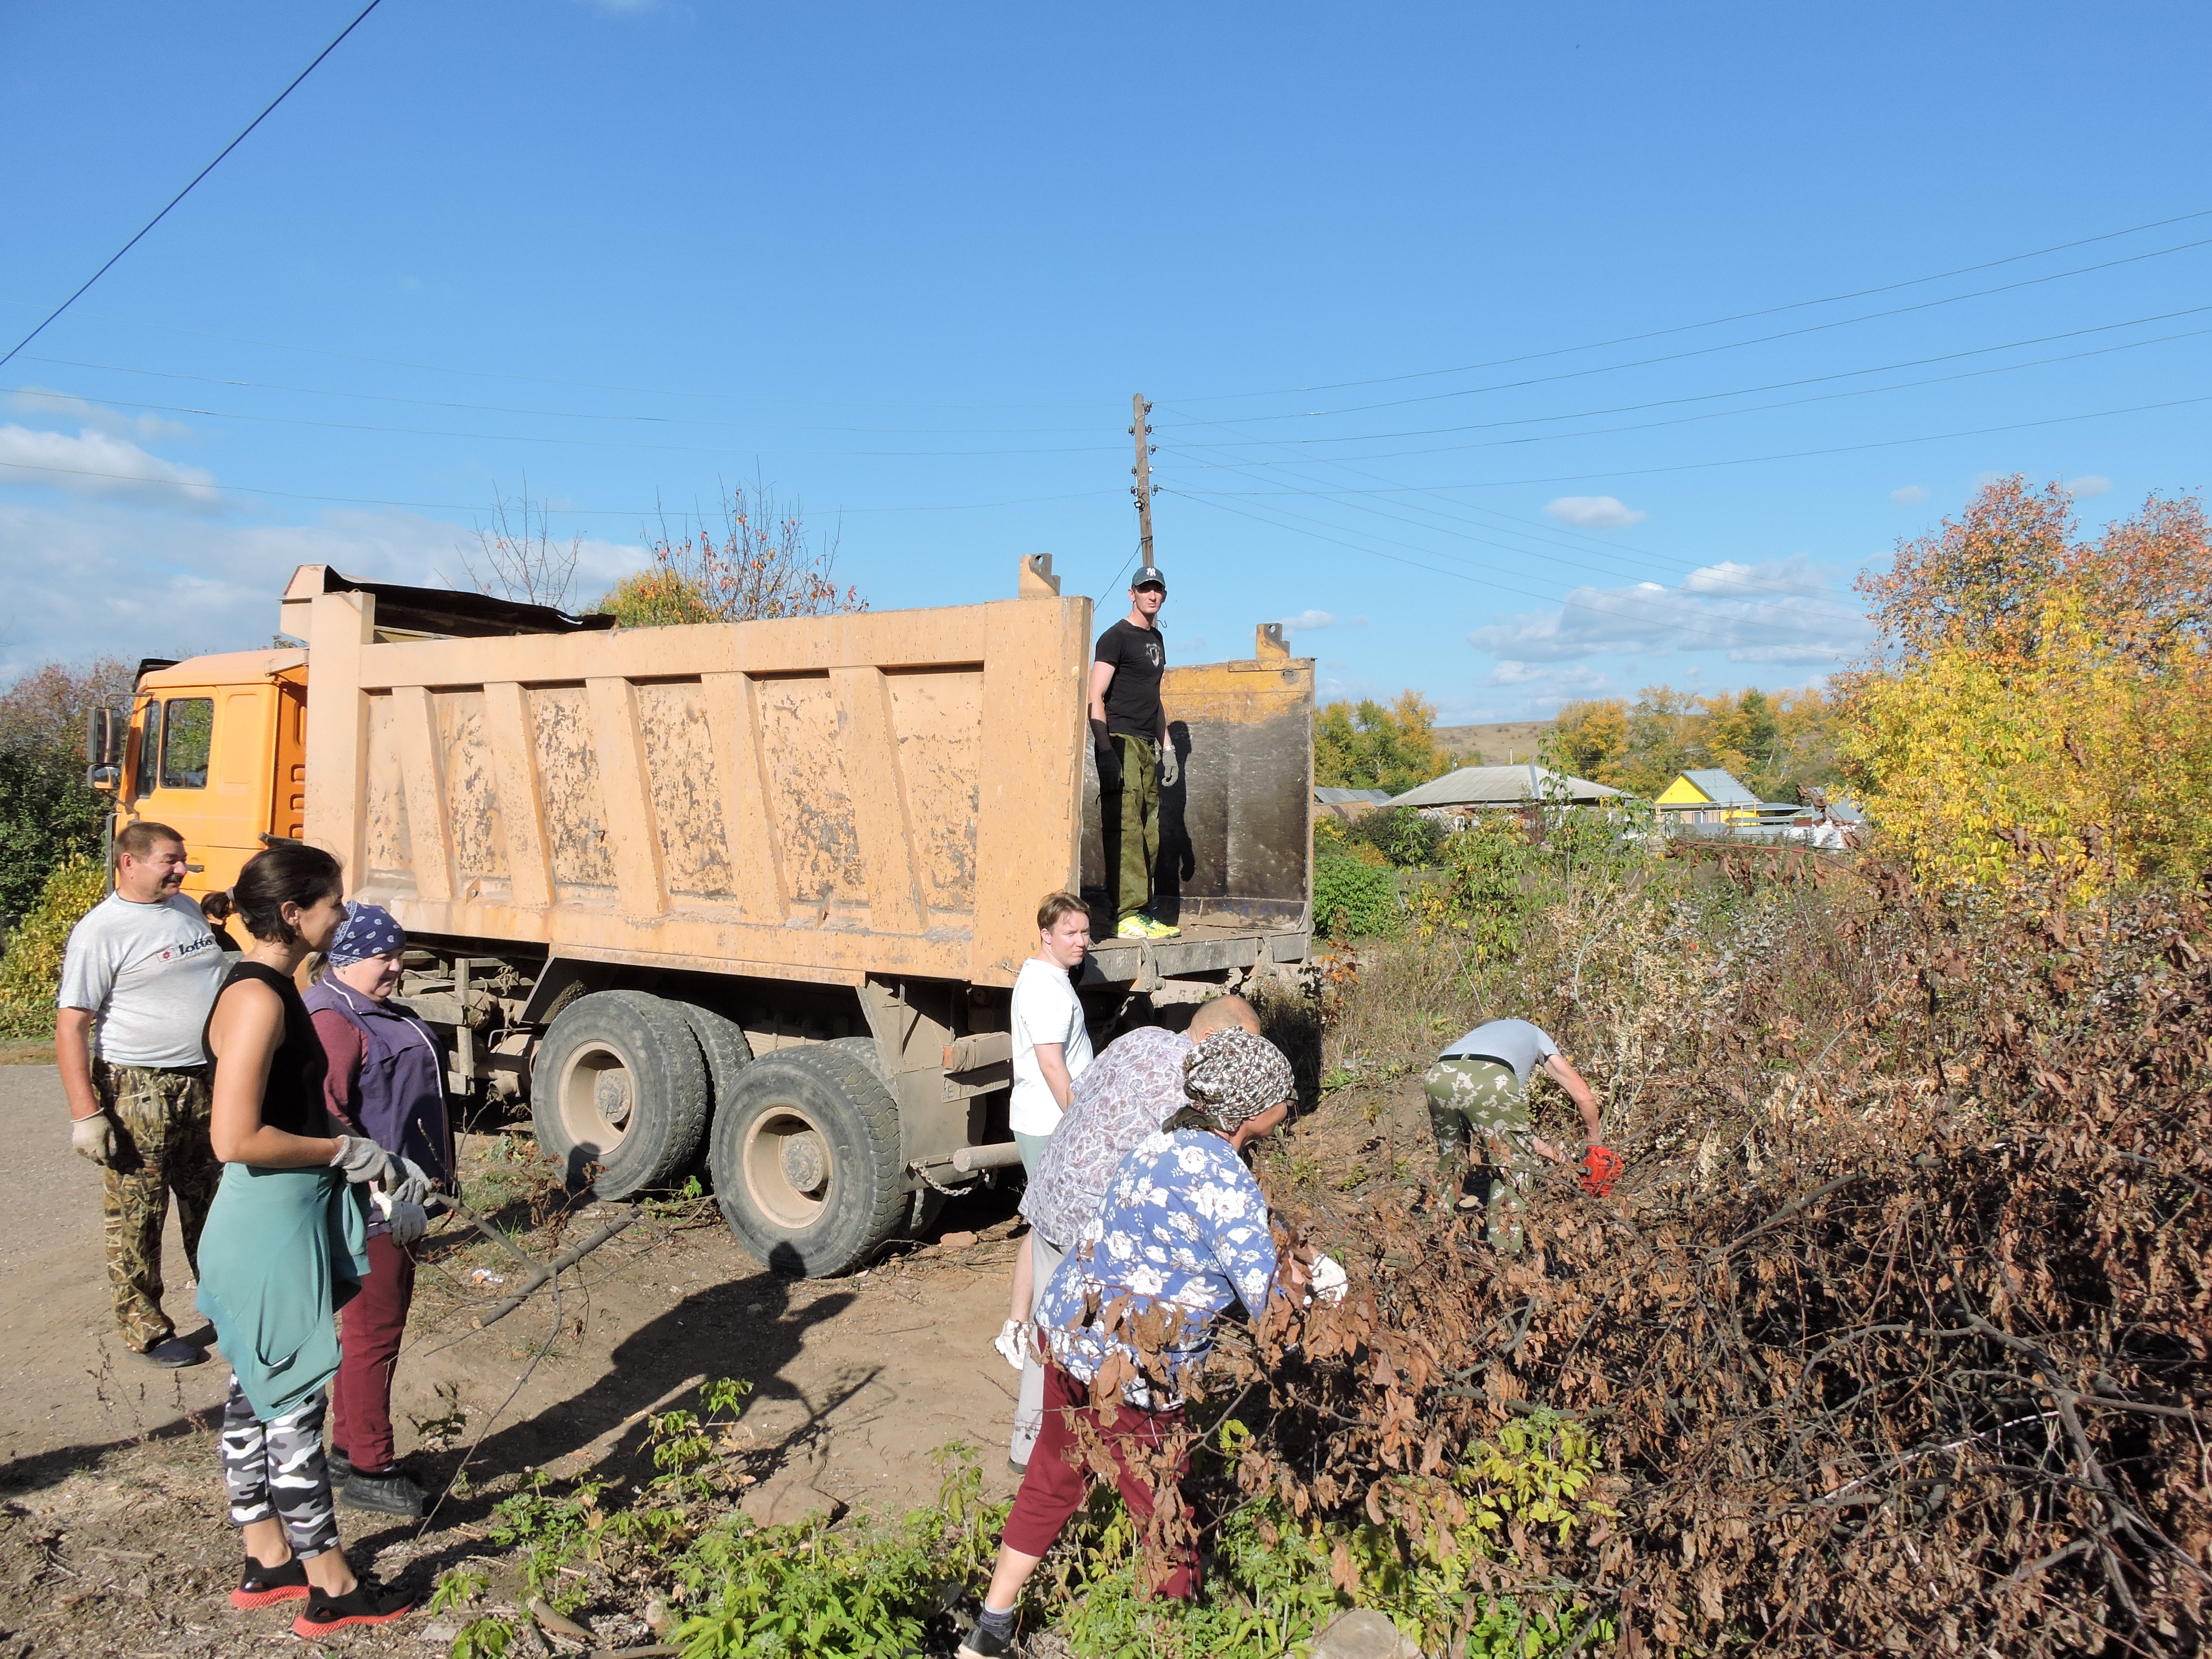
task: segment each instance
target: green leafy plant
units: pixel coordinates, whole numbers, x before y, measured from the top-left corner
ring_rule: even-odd
[[[1390,936],[1399,930],[1401,910],[1391,871],[1366,864],[1348,855],[1318,858],[1315,865],[1313,909],[1316,930],[1334,939]]]

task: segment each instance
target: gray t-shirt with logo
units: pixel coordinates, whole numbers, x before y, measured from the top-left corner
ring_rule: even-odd
[[[228,962],[196,903],[179,894],[154,903],[138,903],[112,893],[76,923],[67,942],[58,1006],[92,1012],[99,1021],[94,1051],[98,1057],[118,1066],[169,1068],[196,1066],[206,1062],[202,1035]]]
[[[1547,1033],[1529,1021],[1515,1018],[1488,1022],[1472,1030],[1445,1050],[1443,1057],[1483,1056],[1512,1066],[1524,1091],[1531,1071],[1540,1062],[1560,1052]]]

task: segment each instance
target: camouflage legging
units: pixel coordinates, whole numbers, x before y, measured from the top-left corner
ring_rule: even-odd
[[[327,1393],[319,1388],[290,1411],[267,1423],[258,1420],[234,1373],[223,1411],[221,1444],[232,1523],[241,1527],[281,1516],[293,1553],[304,1559],[338,1547],[339,1538],[322,1437]]]
[[[114,1162],[103,1170],[103,1215],[107,1270],[115,1319],[125,1340],[141,1352],[173,1334],[173,1325],[163,1310],[162,1237],[172,1191],[176,1195],[184,1251],[195,1275],[200,1233],[222,1172],[209,1139],[211,1098],[208,1068],[172,1069],[133,1067],[94,1061],[94,1079],[99,1099],[116,1127]]]
[[[1487,1239],[1493,1248],[1512,1254],[1522,1249],[1523,1194],[1540,1162],[1533,1146],[1534,1131],[1518,1078],[1511,1066],[1492,1060],[1443,1058],[1430,1068],[1424,1079],[1428,1108],[1437,1142],[1440,1175],[1455,1190],[1470,1157],[1486,1168],[1487,1181]]]

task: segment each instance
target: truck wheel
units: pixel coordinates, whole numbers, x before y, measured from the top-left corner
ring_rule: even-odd
[[[563,1165],[571,1187],[584,1185],[586,1166],[599,1165],[589,1185],[599,1198],[617,1199],[671,1180],[694,1158],[703,1136],[710,1095],[708,1072],[699,1045],[677,1006],[641,992],[613,990],[582,996],[565,1008],[551,1024],[532,1069],[532,1113],[540,1152]]]
[[[708,1154],[718,1202],[734,1237],[757,1261],[787,1277],[822,1277],[846,1270],[897,1231],[904,1212],[899,1120],[894,1100],[876,1073],[835,1043],[772,1052],[741,1069],[733,1095],[718,1103]]]
[[[743,1028],[722,1014],[693,1003],[678,1001],[672,1004],[684,1019],[704,1058],[715,1107],[732,1097],[740,1068],[751,1062],[754,1055]]]

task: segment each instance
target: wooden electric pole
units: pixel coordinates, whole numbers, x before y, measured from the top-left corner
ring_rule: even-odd
[[[1141,565],[1147,568],[1154,565],[1152,511],[1152,489],[1149,465],[1151,428],[1147,421],[1151,407],[1141,393],[1133,394],[1133,425],[1129,429],[1135,441],[1135,465],[1132,471],[1137,481],[1132,489],[1139,516]]]

